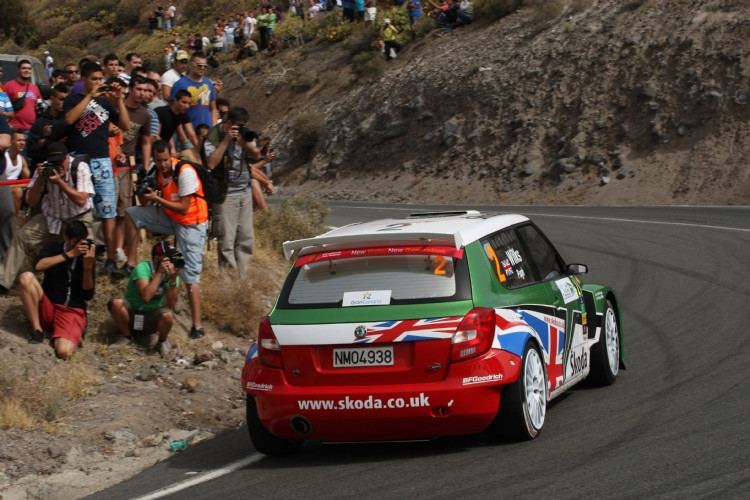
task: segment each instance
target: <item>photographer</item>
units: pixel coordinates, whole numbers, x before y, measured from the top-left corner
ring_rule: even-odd
[[[51,241],[44,246],[34,261],[34,271],[45,273],[41,286],[33,272],[23,272],[19,278],[21,300],[32,328],[32,332],[29,339],[29,343],[43,343],[45,336],[43,329],[51,332],[52,343],[56,354],[59,358],[66,359],[72,355],[80,345],[87,324],[86,303],[94,297],[95,275],[94,265],[95,257],[95,245],[87,239],[88,230],[81,221],[72,221],[66,228],[62,241]]]
[[[157,331],[159,336],[156,349],[165,358],[171,350],[171,345],[167,338],[174,322],[173,314],[169,309],[174,308],[178,300],[179,270],[184,263],[174,246],[169,241],[159,241],[152,249],[152,259],[138,264],[131,273],[124,298],[116,298],[109,301],[108,308],[121,334],[120,339],[111,345],[117,347],[130,344],[132,340],[132,334],[150,334]]]
[[[241,107],[230,107],[225,121],[210,130],[204,142],[205,166],[212,170],[222,189],[223,202],[212,204],[213,218],[213,226],[217,234],[219,263],[235,268],[241,276],[245,276],[247,266],[252,256],[254,243],[252,179],[257,178],[265,186],[269,193],[273,191],[273,186],[270,181],[260,170],[261,166],[272,161],[275,153],[269,152],[264,159],[260,160],[260,150],[255,143],[257,134],[247,128],[249,117],[247,110]],[[253,164],[248,164],[247,155],[258,161]]]
[[[185,266],[181,271],[181,276],[187,287],[193,324],[190,333],[190,338],[199,338],[204,335],[200,316],[201,296],[200,278],[208,215],[208,205],[204,198],[204,192],[198,175],[194,168],[188,164],[183,164],[176,177],[175,166],[180,162],[170,155],[169,144],[162,139],[153,143],[152,154],[157,173],[156,178],[156,190],[146,186],[140,198],[144,205],[127,208],[125,220],[128,249],[128,262],[124,269],[130,274],[135,266],[138,248],[138,229],[144,228],[160,234],[174,234],[177,247],[185,254]]]
[[[0,292],[6,292],[12,285],[23,263],[26,256],[51,237],[59,236],[66,225],[74,221],[82,222],[91,236],[93,217],[92,213],[94,189],[88,164],[79,160],[72,169],[73,162],[64,144],[56,142],[48,142],[46,146],[47,152],[47,163],[38,165],[27,187],[26,201],[29,206],[35,205],[41,200],[41,212],[33,217],[20,229],[14,235],[4,261],[0,269]]]

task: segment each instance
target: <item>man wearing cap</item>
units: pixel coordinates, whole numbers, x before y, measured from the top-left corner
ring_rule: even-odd
[[[41,200],[41,212],[33,217],[14,235],[4,261],[0,267],[0,292],[6,292],[12,285],[27,255],[31,254],[38,246],[51,238],[59,239],[65,227],[73,221],[81,221],[91,237],[93,218],[92,212],[94,191],[89,165],[81,160],[76,163],[75,168],[71,168],[72,160],[65,145],[58,142],[48,142],[46,146],[47,150],[47,165],[38,165],[27,187],[26,200],[30,206],[34,206]]]
[[[44,55],[46,56],[45,63],[46,72],[49,79],[50,78],[51,78],[54,71],[54,60],[49,51],[44,51]]]
[[[178,301],[179,269],[171,260],[179,255],[173,245],[168,241],[159,241],[152,249],[152,260],[138,263],[131,273],[124,298],[115,298],[109,301],[108,308],[122,336],[111,346],[118,347],[131,344],[133,334],[150,334],[156,331],[159,336],[156,349],[163,356],[167,356],[172,348],[167,338],[174,322],[172,310]]]
[[[162,74],[161,78],[162,92],[162,96],[165,101],[170,102],[170,94],[173,86],[185,73],[188,66],[189,56],[186,50],[178,50],[172,68]]]
[[[205,54],[202,52],[196,52],[191,55],[190,60],[188,73],[177,81],[171,89],[170,97],[173,99],[179,90],[187,90],[190,94],[192,98],[190,107],[187,111],[194,129],[202,124],[205,124],[212,128],[218,119],[218,115],[215,102],[216,96],[213,82],[205,76],[207,61]]]
[[[68,359],[80,345],[87,325],[86,303],[93,298],[95,287],[95,245],[87,240],[87,229],[81,221],[73,221],[65,229],[62,241],[49,241],[42,249],[35,259],[33,265],[34,271],[45,273],[41,285],[33,272],[23,272],[19,278],[21,300],[32,328],[29,338],[29,343],[38,344],[44,341],[46,331],[51,334],[53,348],[59,358]]]

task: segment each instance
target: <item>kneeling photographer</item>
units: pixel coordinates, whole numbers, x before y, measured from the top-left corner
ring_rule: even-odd
[[[33,217],[19,230],[14,235],[0,270],[0,292],[4,292],[11,287],[27,255],[33,254],[41,244],[51,239],[61,239],[65,226],[74,221],[81,221],[87,229],[89,237],[92,237],[94,187],[89,166],[85,161],[73,160],[64,144],[57,142],[48,142],[46,146],[47,161],[38,165],[28,185],[26,193],[26,203],[31,206],[36,205],[41,199],[41,212]]]
[[[144,261],[135,266],[130,276],[124,298],[115,298],[109,301],[108,308],[121,334],[121,338],[111,345],[117,347],[131,344],[133,334],[149,334],[157,332],[159,336],[156,349],[163,356],[167,356],[172,348],[167,336],[173,327],[174,319],[172,311],[178,300],[179,271],[185,266],[181,255],[169,241],[159,241],[152,249],[152,261]]]

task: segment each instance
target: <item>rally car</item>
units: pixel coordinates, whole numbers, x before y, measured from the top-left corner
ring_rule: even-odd
[[[249,350],[242,374],[243,389],[247,394],[247,420],[251,442],[259,452],[273,456],[295,452],[305,440],[346,441],[415,439],[485,432],[518,440],[534,439],[543,427],[548,401],[585,379],[597,385],[612,385],[623,363],[622,325],[616,295],[609,286],[582,283],[578,276],[588,272],[584,264],[567,264],[537,226],[524,216],[471,212],[431,213],[348,225],[313,238],[284,243],[285,254],[295,261],[271,313],[260,322],[257,342]]]

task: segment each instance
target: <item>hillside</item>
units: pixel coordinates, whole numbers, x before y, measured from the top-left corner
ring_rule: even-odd
[[[240,79],[235,73],[223,76],[233,102],[242,102],[251,110],[252,124],[273,137],[281,160],[274,162],[284,192],[307,191],[331,198],[413,202],[539,204],[747,204],[750,200],[750,175],[748,171],[750,88],[747,77],[750,46],[750,4],[740,0],[632,2],[600,1],[577,13],[569,7],[558,17],[542,25],[532,23],[533,9],[527,8],[493,23],[479,22],[440,37],[434,32],[408,46],[380,75],[353,83],[348,45],[321,42],[285,52],[268,66]],[[326,124],[309,162],[300,163],[292,145],[293,123],[298,114],[323,116]]]

